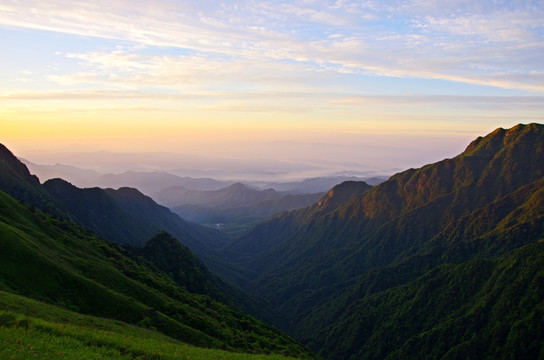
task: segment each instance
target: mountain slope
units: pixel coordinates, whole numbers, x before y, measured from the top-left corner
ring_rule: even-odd
[[[60,358],[77,359],[127,359],[152,359],[177,360],[182,359],[253,360],[286,360],[285,356],[278,354],[253,354],[206,348],[192,346],[155,331],[114,320],[79,314],[60,307],[33,300],[22,296],[0,291],[0,358],[25,360],[31,358],[46,360],[56,360]]]
[[[363,193],[346,191],[345,197],[330,208],[321,209],[318,203],[309,208],[280,215],[256,227],[248,234],[236,240],[224,250],[224,254],[243,271],[237,279],[245,289],[268,300],[275,312],[285,316],[276,323],[298,338],[319,348],[325,356],[337,358],[346,344],[330,339],[343,336],[339,330],[327,341],[331,346],[319,347],[328,336],[326,332],[316,333],[316,329],[327,328],[334,329],[338,318],[348,318],[352,327],[363,326],[366,320],[361,309],[349,316],[350,303],[333,299],[349,298],[354,302],[364,301],[373,295],[414,281],[427,272],[444,264],[462,264],[473,259],[495,259],[523,246],[541,240],[544,233],[544,149],[544,126],[537,124],[517,126],[509,130],[499,129],[485,137],[477,139],[459,156],[417,169],[410,169]],[[349,351],[339,358],[347,358],[363,350],[361,339],[352,336]],[[398,326],[410,326],[407,322]]]
[[[107,243],[88,230],[68,221],[51,218],[42,212],[25,207],[4,193],[0,192],[0,289],[32,297],[45,302],[59,304],[82,313],[125,321],[129,323],[152,327],[169,336],[195,345],[242,351],[266,351],[283,352],[305,356],[305,350],[275,330],[205,296],[191,294],[174,283],[168,276],[132,259],[125,254],[123,249]]]
[[[219,247],[227,240],[220,232],[186,221],[175,214],[165,207],[158,204],[149,197],[144,195],[136,189],[130,188],[120,188],[118,190],[108,189],[103,190],[114,199],[122,208],[133,216],[141,223],[153,227],[153,233],[164,230],[170,233],[184,244],[200,255],[209,255],[210,249],[214,249]]]
[[[17,159],[13,153],[8,149],[4,145],[0,144],[0,189],[10,195],[15,197],[19,200],[31,205],[40,207],[46,211],[57,216],[67,216],[60,208],[60,206],[53,197],[52,197],[41,187],[39,179],[30,173],[28,169],[22,162]]]
[[[210,229],[186,222],[166,208],[157,204],[150,198],[136,190],[127,188],[105,191],[99,188],[80,189],[61,179],[52,179],[47,181],[42,185],[37,177],[30,174],[27,167],[6,148],[0,144],[0,189],[20,200],[30,205],[35,206],[56,216],[64,218],[76,217],[78,221],[94,230],[101,235],[117,242],[141,245],[159,231],[166,230],[182,241],[194,251],[200,254],[209,254],[210,249],[218,247],[225,238],[221,233]]]
[[[151,198],[144,195],[134,188],[121,188],[117,190],[96,188],[80,189],[61,179],[53,179],[45,182],[42,186],[49,191],[77,221],[93,230],[110,241],[143,248],[144,249],[133,248],[131,252],[146,258],[145,244],[158,233],[165,231],[172,235],[176,240],[196,253],[214,270],[224,267],[213,251],[225,242],[223,235],[217,231],[184,221],[168,209],[155,203]],[[179,284],[191,290],[207,290],[206,294],[216,299],[250,313],[262,319],[269,319],[270,316],[261,304],[236,288],[227,284],[217,277],[210,274],[206,271],[208,283]],[[184,259],[200,264],[199,260],[193,259],[192,254],[190,258],[185,255]],[[194,270],[203,271],[196,268]]]
[[[350,303],[348,307],[331,327],[323,330],[310,345],[334,359],[378,359],[387,358],[406,359],[415,358],[419,359],[462,358],[468,357],[482,359],[486,358],[501,359],[541,358],[544,354],[544,342],[541,335],[544,330],[544,242],[528,245],[496,260],[473,260],[457,265],[443,265],[404,285],[371,295]]]
[[[78,222],[88,227],[104,237],[110,239],[114,239],[122,243],[140,244],[151,237],[156,232],[147,228],[118,205],[113,198],[100,188],[94,188],[80,189],[61,179],[52,179],[47,181],[43,184],[43,188],[47,190],[49,194],[59,201],[63,206],[74,218]]]
[[[164,230],[169,232],[198,254],[207,254],[211,248],[207,245],[216,246],[222,239],[220,234],[210,229],[202,228],[195,224],[189,224],[166,208],[158,205],[150,198],[144,195],[135,189],[123,188],[118,190],[94,188],[80,189],[61,179],[54,179],[44,182],[43,187],[67,209],[80,223],[91,228],[101,235],[113,241],[134,245],[142,245],[157,232]]]
[[[111,241],[123,244],[143,245],[159,231],[167,231],[198,254],[214,269],[222,269],[226,266],[215,256],[213,250],[224,243],[224,236],[217,231],[184,221],[165,207],[159,205],[136,189],[122,188],[118,190],[94,188],[80,189],[61,179],[52,179],[40,185],[38,180],[28,172],[27,168],[10,152],[6,151],[4,170],[0,175],[14,185],[15,193],[25,195],[21,189],[30,188],[43,199],[47,200],[46,204],[54,204],[59,207],[60,219],[74,219]],[[197,267],[192,270],[206,275],[208,283],[198,284],[200,290],[207,290],[205,294],[217,300],[252,314],[260,319],[269,321],[271,315],[262,303],[223,281],[218,277],[209,273],[207,269]],[[31,206],[39,207],[41,203],[33,198],[26,198]],[[192,256],[183,258],[196,264],[200,261]],[[195,284],[184,283],[179,286],[196,289]],[[135,249],[131,250],[136,257],[145,255]],[[21,174],[18,178],[12,174]]]

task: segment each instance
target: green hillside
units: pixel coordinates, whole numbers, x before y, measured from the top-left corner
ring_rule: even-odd
[[[340,303],[346,306],[345,311],[328,327],[322,330],[309,345],[333,359],[457,359],[461,358],[482,359],[533,359],[544,358],[544,266],[544,242],[524,246],[520,249],[494,260],[475,259],[457,265],[444,264],[405,284],[362,297],[353,292],[331,299],[316,312],[323,313]]]
[[[220,280],[213,276],[200,259],[196,256],[186,247],[168,233],[163,231],[157,234],[145,243],[143,247],[139,247],[127,248],[133,257],[139,257],[148,261],[152,264],[160,271],[166,274],[180,286],[185,287],[190,293],[207,295],[224,303],[228,303],[230,300],[222,292],[219,287],[221,286]]]
[[[213,275],[199,259],[188,248],[193,249],[207,264],[216,268],[222,264],[213,251],[224,244],[225,239],[218,231],[185,221],[165,207],[159,205],[136,189],[129,188],[111,189],[89,188],[80,189],[61,179],[54,179],[44,182],[43,187],[65,210],[73,219],[111,241],[122,244],[128,255],[145,258],[167,274],[173,274],[172,278],[181,286],[185,287],[188,291],[208,295],[214,299],[256,316],[260,319],[269,321],[270,315],[265,307],[258,301]],[[166,259],[160,259],[160,255],[155,253],[161,246],[151,246],[148,242],[160,232],[167,232],[176,238],[177,246],[166,237],[161,237],[162,241],[156,242],[169,249],[163,249],[163,254],[169,256],[169,268],[163,268]],[[189,266],[191,271],[180,277],[178,272],[185,267],[185,272]],[[183,282],[182,277],[190,282]],[[177,266],[176,271],[171,267]]]
[[[159,273],[143,263],[136,262],[125,254],[123,249],[99,238],[89,230],[66,220],[52,218],[37,209],[26,207],[4,193],[0,193],[0,289],[6,291],[31,297],[44,302],[56,304],[81,313],[114,319],[144,327],[152,328],[170,337],[196,346],[225,349],[231,351],[286,354],[305,357],[310,356],[305,349],[276,330],[203,295],[191,294],[179,286],[164,273]]]
[[[348,191],[341,197],[331,194],[328,207],[326,197],[318,204],[302,210],[281,214],[259,225],[227,247],[224,252],[239,272],[235,279],[250,293],[267,299],[275,314],[279,314],[275,324],[329,358],[365,358],[368,347],[382,347],[382,352],[369,352],[368,358],[394,357],[395,352],[402,343],[400,338],[394,341],[396,348],[386,344],[396,334],[387,329],[379,333],[381,313],[370,318],[365,306],[355,306],[373,301],[383,302],[409,283],[416,289],[428,286],[425,276],[430,271],[443,271],[442,266],[464,266],[471,261],[505,261],[512,252],[544,238],[544,126],[537,124],[517,126],[509,130],[499,129],[485,137],[476,139],[460,156],[416,169],[410,169],[367,191]],[[459,314],[443,308],[439,299],[444,292],[429,293],[431,303],[425,310],[442,311],[444,318],[437,317],[435,322],[414,331],[426,331]],[[414,313],[410,322],[408,316],[394,320],[401,329],[412,329],[412,322],[420,316]],[[463,307],[477,300],[476,293],[484,286],[483,282],[476,285],[475,293],[463,300]],[[460,346],[466,339],[454,336],[451,343]],[[426,353],[422,351],[408,358],[422,358]],[[510,316],[518,309],[512,308],[503,315]],[[466,276],[478,278],[477,269]],[[351,335],[351,329],[367,329]],[[511,324],[506,322],[500,326],[510,329]],[[497,349],[505,350],[505,344],[498,344]],[[469,350],[476,351],[474,343],[470,343]],[[532,276],[522,281],[537,281]],[[536,304],[544,302],[541,296]]]
[[[192,346],[168,337],[158,332],[118,321],[84,315],[17,295],[0,291],[0,358],[8,360],[36,358],[43,359],[140,359],[205,360],[209,359],[226,360],[263,360],[294,359],[278,355],[273,355],[240,353],[216,349],[209,349]]]

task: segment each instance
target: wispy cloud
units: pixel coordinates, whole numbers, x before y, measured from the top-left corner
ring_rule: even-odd
[[[541,60],[544,56],[544,5],[540,2],[515,2],[499,5],[492,1],[448,1],[415,0],[410,2],[297,1],[291,2],[262,1],[242,1],[220,4],[205,2],[190,2],[102,1],[69,3],[53,1],[7,1],[0,6],[0,25],[11,27],[53,31],[83,36],[129,41],[135,47],[170,47],[189,51],[188,56],[158,58],[113,51],[108,54],[94,51],[64,54],[68,57],[81,59],[85,69],[75,73],[62,75],[56,79],[68,83],[114,80],[116,74],[126,84],[170,86],[174,83],[206,82],[237,75],[238,83],[260,81],[259,74],[266,73],[265,80],[274,77],[293,83],[303,83],[308,77],[295,75],[308,70],[377,75],[381,76],[438,79],[516,89],[544,91],[544,86],[538,74],[544,73],[544,66]],[[168,71],[174,69],[172,78],[164,75],[157,67],[169,62]],[[154,65],[156,71],[148,72]]]

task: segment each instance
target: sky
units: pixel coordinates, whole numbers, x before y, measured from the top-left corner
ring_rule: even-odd
[[[39,162],[53,162],[52,154],[102,150],[119,153],[166,152],[227,159],[246,158],[317,164],[322,167],[384,169],[415,167],[458,154],[476,137],[500,127],[509,128],[519,123],[544,122],[544,1],[457,0],[355,1],[344,0],[252,1],[97,0],[93,1],[0,1],[0,141],[18,154]]]

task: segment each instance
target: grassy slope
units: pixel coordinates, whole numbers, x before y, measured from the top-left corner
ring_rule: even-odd
[[[0,193],[0,289],[15,292],[47,302],[59,304],[79,312],[152,327],[167,335],[198,346],[210,347],[249,352],[272,352],[306,356],[307,352],[300,346],[274,329],[216,302],[205,296],[190,294],[178,286],[164,274],[157,273],[142,265],[136,263],[119,251],[87,230],[67,221],[52,218],[36,210],[32,211],[4,193]]]
[[[279,355],[272,355],[237,353],[214,349],[204,349],[182,343],[155,331],[133,326],[119,321],[83,315],[59,307],[46,304],[24,297],[0,291],[0,349],[0,359],[26,359],[31,358],[52,359],[181,359],[203,360],[208,359],[236,359],[259,360],[288,359]]]

